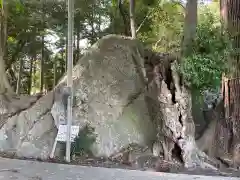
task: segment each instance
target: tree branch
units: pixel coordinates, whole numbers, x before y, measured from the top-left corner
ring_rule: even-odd
[[[176,5],[177,5],[181,6],[184,10],[185,12],[186,9],[184,5],[180,2],[175,0],[170,1],[175,4]]]
[[[150,16],[156,9],[155,8],[150,11],[148,13],[143,20],[139,26],[136,31],[137,34],[146,21]],[[175,4],[173,5],[178,5],[182,7],[184,10],[185,12],[185,8],[186,9],[182,3],[174,0],[170,1]]]
[[[152,9],[152,10],[148,12],[148,13],[143,20],[139,26],[136,31],[137,34],[141,28],[146,21],[155,10],[156,9]]]

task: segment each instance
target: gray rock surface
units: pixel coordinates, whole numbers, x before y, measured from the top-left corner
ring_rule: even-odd
[[[240,178],[227,177],[223,177],[217,176],[219,177],[195,175],[179,174],[174,174],[158,172],[147,172],[131,170],[132,171],[120,169],[112,169],[91,167],[87,167],[70,165],[56,164],[45,163],[30,161],[17,160],[9,159],[0,159],[0,180],[13,180],[11,179],[20,180],[131,180],[177,180],[175,179],[182,180],[196,180],[194,179],[203,180],[236,180]]]
[[[145,146],[153,139],[155,135],[154,128],[150,120],[147,108],[144,99],[145,77],[143,54],[143,48],[137,40],[133,40],[124,37],[112,35],[108,35],[100,40],[82,57],[74,68],[73,75],[73,92],[74,96],[73,119],[73,125],[79,125],[82,129],[87,125],[92,127],[96,136],[96,141],[89,147],[95,156],[109,156],[129,144],[134,143]],[[31,157],[44,159],[48,157],[57,133],[56,129],[61,121],[66,120],[65,113],[64,95],[63,92],[66,85],[66,76],[64,76],[54,90],[23,111],[18,112],[14,115],[10,116],[7,121],[0,130],[0,151],[14,151],[18,156],[25,157]]]
[[[51,151],[52,145],[54,141],[56,134],[56,130],[53,119],[50,112],[52,106],[53,100],[53,94],[52,92],[47,95],[41,98],[37,101],[31,106],[25,110],[21,111],[15,115],[9,117],[7,121],[0,130],[1,137],[0,144],[0,150],[6,152],[12,152],[19,156],[46,159]],[[26,103],[23,100],[22,103]]]
[[[93,154],[97,156],[109,156],[131,143],[136,143],[140,145],[146,145],[150,140],[154,138],[154,129],[150,120],[146,105],[144,99],[144,91],[145,85],[144,72],[143,68],[144,64],[142,56],[143,48],[138,41],[117,36],[110,35],[105,37],[95,44],[79,62],[75,67],[73,72],[75,105],[73,109],[74,120],[74,124],[83,128],[88,125],[95,129],[96,141],[91,147]],[[64,103],[55,100],[54,107],[59,110],[63,109]],[[58,88],[63,86],[66,82],[66,77],[64,77],[59,84]],[[52,109],[52,114],[59,114]],[[55,119],[56,125],[60,122]]]

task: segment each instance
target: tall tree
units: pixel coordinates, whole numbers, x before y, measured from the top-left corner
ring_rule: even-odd
[[[53,81],[53,86],[55,87],[57,84],[57,57],[56,55],[54,59],[53,70],[54,74]]]
[[[16,94],[20,94],[21,83],[21,79],[23,71],[23,59],[24,58],[20,57],[19,68],[18,77],[16,90]]]
[[[45,42],[44,38],[45,24],[45,0],[42,0],[42,33],[41,37],[42,45],[41,49],[42,49],[41,57],[40,70],[40,90],[41,94],[43,92],[44,82],[44,57],[45,59],[44,55],[45,51],[44,52],[45,47],[44,40]]]
[[[239,52],[240,44],[240,1],[236,0],[220,0],[220,9],[223,26],[227,31],[231,41],[232,45],[234,51],[233,52],[228,59],[229,68],[228,72],[225,76],[223,82],[224,103],[225,113],[225,119],[219,127],[218,131],[222,132],[221,136],[217,136],[219,143],[222,147],[218,147],[218,156],[223,156],[225,160],[236,166],[240,164],[240,79],[239,81],[240,73],[240,50]]]
[[[30,60],[30,69],[29,74],[28,89],[28,93],[30,96],[32,88],[32,84],[33,70],[33,61],[36,59],[33,55]]]
[[[9,83],[5,70],[4,55],[6,50],[7,32],[7,5],[5,1],[3,0],[1,1],[0,16],[0,93],[3,93],[7,91],[9,93],[13,93],[13,91]]]
[[[160,118],[161,120],[156,120],[157,122],[161,122],[161,124],[157,125],[158,131],[157,138],[162,146],[164,153],[164,158],[167,160],[171,160],[171,158],[174,147],[179,147],[181,150],[181,157],[184,163],[186,168],[192,168],[196,165],[200,167],[205,168],[206,166],[210,167],[212,166],[204,161],[209,158],[197,147],[195,140],[195,127],[192,114],[192,105],[190,89],[188,87],[182,76],[178,74],[177,61],[170,58],[162,64],[154,65],[150,61],[149,65],[153,68],[151,72],[153,77],[149,76],[148,79],[153,79],[153,83],[148,81],[148,84],[155,84],[158,89],[156,90],[157,94],[157,98],[159,102],[159,106],[154,104],[156,108],[156,113],[152,111],[151,115],[155,118]],[[183,62],[194,53],[191,46],[194,42],[196,37],[195,38],[197,23],[197,0],[188,0],[186,8],[184,32],[183,44],[181,61]],[[154,110],[151,106],[149,109]],[[175,118],[168,118],[173,116]]]
[[[183,146],[183,144],[180,139],[178,143],[179,145],[182,149],[182,156],[184,160],[185,164],[185,166],[192,166],[194,161],[201,166],[204,166],[201,161],[201,152],[198,152],[195,142],[195,137],[194,139],[195,133],[195,127],[192,115],[192,108],[191,95],[189,89],[185,86],[185,82],[183,82],[182,89],[182,96],[186,96],[187,102],[189,109],[182,108],[187,105],[185,104],[180,101],[180,106],[182,106],[180,111],[181,117],[181,121],[183,125],[183,135],[182,135],[185,142]],[[185,19],[183,36],[182,45],[182,51],[181,49],[182,55],[182,59],[187,56],[191,55],[193,52],[192,48],[191,48],[195,38],[197,26],[197,0],[187,0],[187,2],[185,12]],[[180,88],[176,86],[176,89]],[[186,146],[190,146],[187,149]],[[177,94],[176,97],[177,99]]]
[[[124,4],[124,0],[118,0],[118,7],[120,14],[122,17],[122,18],[124,25],[124,32],[126,36],[129,36],[129,30],[128,26],[129,28],[127,17],[125,10]]]
[[[188,0],[186,5],[185,16],[184,32],[182,44],[182,55],[187,55],[192,52],[192,48],[191,50],[192,44],[193,42],[196,34],[197,22],[197,0]]]

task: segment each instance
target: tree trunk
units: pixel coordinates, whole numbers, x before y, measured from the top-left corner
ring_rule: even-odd
[[[125,35],[125,36],[129,36],[129,27],[128,29],[129,26],[127,20],[125,10],[124,12],[123,0],[118,0],[118,6],[120,14],[122,17],[124,25]]]
[[[192,52],[192,51],[191,47],[195,37],[197,25],[197,0],[188,0],[186,5],[185,16],[185,20],[184,29],[182,45],[182,54],[183,56],[187,56],[188,54]]]
[[[61,71],[60,75],[62,76],[65,72],[66,71],[65,68],[66,68],[65,65],[66,61],[65,63],[66,58],[64,58],[64,49],[62,49],[60,55],[61,53],[61,59],[60,63]]]
[[[137,38],[136,37],[136,33],[135,18],[135,12],[134,14],[135,8],[135,0],[130,0],[129,7],[130,5],[129,10],[130,16],[130,20],[131,34],[133,39]]]
[[[41,55],[40,70],[40,92],[42,93],[43,92],[44,82],[44,35],[42,35],[42,48],[41,46],[42,50]]]
[[[66,42],[65,49],[66,47],[65,52],[65,72],[67,72],[67,66],[68,58],[67,60],[68,54],[68,42],[67,31],[66,34]]]
[[[98,18],[97,27],[98,35],[98,39],[102,38],[101,37],[101,24],[102,22],[101,17],[101,13],[98,13]],[[101,0],[98,0],[98,6],[101,7],[102,5],[102,4]]]
[[[73,38],[73,65],[75,65],[76,59],[77,56],[75,55],[77,54],[76,50],[77,52],[76,47],[76,37],[74,33]]]
[[[30,70],[29,75],[28,88],[28,94],[31,95],[32,84],[32,80],[33,66],[33,61],[35,60],[35,56],[31,58],[30,63]]]
[[[75,50],[76,46],[76,37],[74,33],[73,38],[73,47]]]
[[[7,8],[5,2],[6,1],[2,1],[2,6],[0,10],[0,93],[6,93],[4,92],[13,93],[13,91],[9,83],[6,73],[5,69],[4,56],[6,44],[7,38]]]
[[[178,141],[178,144],[182,151],[182,157],[185,164],[185,166],[189,167],[193,166],[197,164],[203,167],[204,163],[200,157],[204,156],[201,151],[199,151],[195,141],[195,126],[192,115],[192,109],[191,111],[192,106],[191,95],[187,88],[184,84],[182,77],[179,77],[180,82],[183,82],[183,84],[180,83],[180,86],[176,84],[178,82],[176,78],[173,75],[173,79],[175,79],[176,94],[176,100],[179,99],[180,111],[179,122],[181,122],[182,126],[182,133],[181,137]],[[197,0],[188,0],[186,5],[185,16],[184,32],[183,35],[184,35],[182,45],[182,56],[187,56],[192,53],[192,49],[191,48],[196,34],[197,22]],[[184,101],[181,101],[181,95],[183,99],[184,98],[185,103],[181,103]],[[184,95],[179,94],[178,96],[178,92],[180,92]]]
[[[19,70],[18,75],[17,86],[16,90],[16,94],[20,95],[18,94],[20,94],[21,82],[21,78],[23,71],[23,58],[20,58]]]
[[[152,107],[149,108],[151,112],[152,118],[156,124],[158,133],[157,137],[157,141],[154,145],[153,151],[159,153],[158,146],[163,150],[165,160],[172,160],[172,152],[180,152],[181,159],[182,159],[186,168],[191,168],[196,167],[217,169],[212,165],[217,165],[197,147],[195,140],[195,126],[192,115],[192,108],[191,93],[185,85],[181,76],[179,76],[177,69],[178,63],[176,58],[158,55],[150,55],[151,59],[144,63],[148,65],[150,73],[147,73],[149,82],[147,101],[151,101]],[[197,0],[188,0],[187,5],[185,20],[184,34],[182,52],[183,55],[190,55],[192,52],[190,46],[194,40],[196,32],[197,20]],[[155,100],[159,101],[154,103]]]
[[[37,93],[36,92],[36,73],[37,67],[36,58],[33,64],[33,85],[34,89],[33,94]]]
[[[77,63],[80,57],[80,28],[81,27],[77,26],[77,46],[76,59],[76,63]]]
[[[217,169],[213,166],[217,165],[197,147],[195,140],[195,127],[192,115],[192,107],[191,94],[187,88],[185,87],[177,70],[177,63],[176,58],[164,55],[151,55],[150,53],[149,59],[145,60],[145,65],[147,66],[148,88],[146,99],[151,117],[157,128],[157,140],[154,144],[153,151],[155,155],[159,155],[160,151],[163,150],[164,158],[165,160],[172,161],[173,152],[177,152],[176,155],[182,159],[186,168],[192,168],[196,167]]]
[[[80,55],[79,57],[80,53],[80,25],[78,21],[77,20],[76,29],[76,40],[73,41],[76,41],[75,45],[77,45],[73,47],[75,47],[74,56],[74,65],[78,62]]]
[[[14,116],[19,112],[29,107],[33,102],[33,98],[35,102],[36,101],[35,97],[29,99],[25,97],[25,101],[21,101],[19,97],[16,97],[9,83],[6,73],[4,60],[4,56],[7,39],[7,11],[6,13],[7,8],[5,2],[2,0],[2,3],[0,9],[0,127],[1,129],[5,123],[13,116]]]
[[[55,87],[57,83],[57,57],[55,57],[54,60],[53,69],[54,67],[54,74],[53,87]]]
[[[94,15],[95,15],[94,9],[95,11],[95,4],[92,4],[91,16],[90,20],[89,24],[90,22],[91,29],[91,33],[90,42],[92,46],[95,42],[96,37],[95,34],[94,19],[95,19]]]
[[[45,51],[44,53],[45,48],[44,50],[45,46],[44,38],[45,22],[45,14],[44,14],[45,12],[44,7],[45,9],[44,5],[45,7],[45,0],[42,0],[42,33],[43,33],[41,37],[42,38],[41,40],[42,44],[41,51],[42,49],[41,55],[40,70],[40,90],[41,94],[43,92],[44,82],[44,59],[45,57],[44,58],[45,54],[44,56]]]
[[[225,115],[225,120],[219,125],[217,130],[218,134],[222,132],[221,134],[216,137],[219,145],[217,149],[217,156],[226,162],[235,167],[240,166],[240,89],[240,56],[239,52],[240,44],[240,1],[236,0],[220,0],[220,9],[223,28],[228,31],[229,35],[232,40],[232,47],[234,48],[234,52],[229,58],[229,73],[224,76],[223,82],[223,86]]]

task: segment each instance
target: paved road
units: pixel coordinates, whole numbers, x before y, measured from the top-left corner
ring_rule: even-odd
[[[240,178],[215,177],[207,176],[200,176],[177,174],[172,174],[152,172],[131,171],[119,169],[113,169],[90,167],[77,166],[71,165],[55,164],[39,162],[18,160],[1,158],[0,161],[0,180],[177,180],[235,180],[239,180]]]

